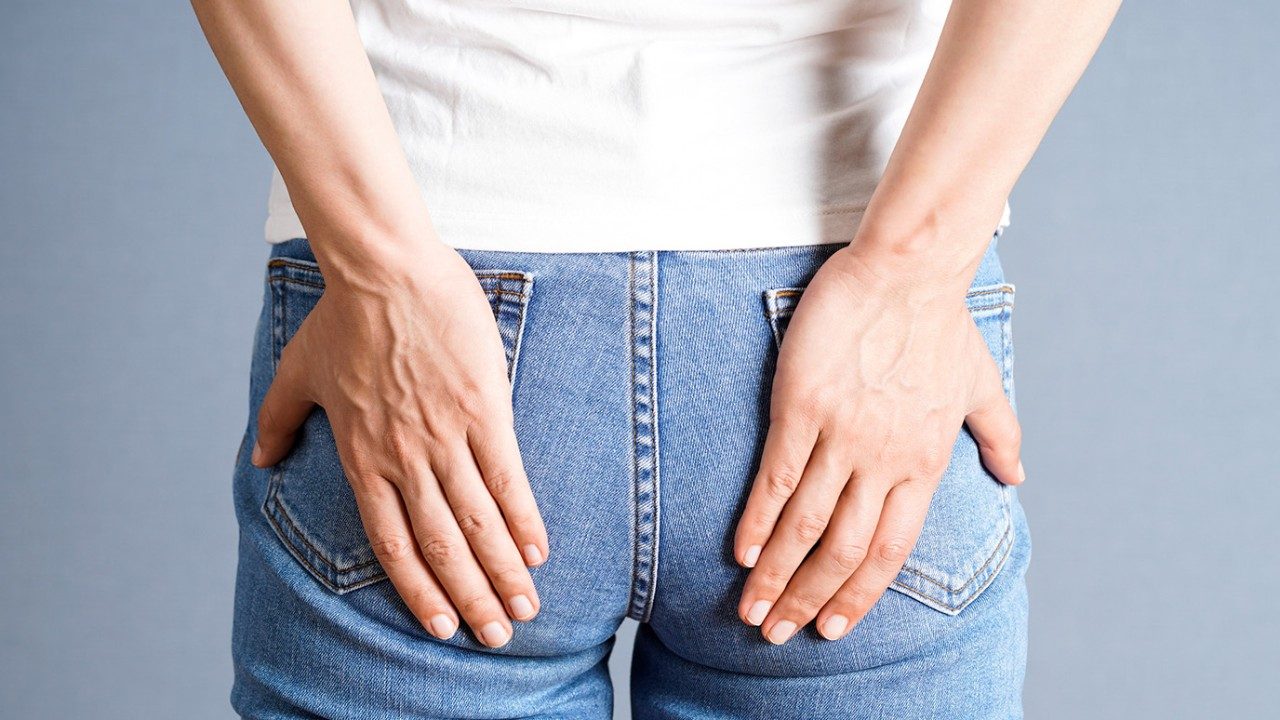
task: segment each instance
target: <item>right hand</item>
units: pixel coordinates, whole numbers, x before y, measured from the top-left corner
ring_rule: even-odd
[[[411,611],[431,634],[445,640],[457,631],[459,613],[479,640],[491,648],[505,645],[513,635],[510,619],[528,621],[538,613],[539,601],[528,567],[541,564],[549,555],[547,536],[519,454],[504,350],[489,303],[468,264],[456,251],[438,242],[357,272],[346,266],[326,275],[326,291],[282,352],[277,371],[258,414],[258,433],[252,464],[266,468],[285,458],[301,425],[316,404],[324,408],[332,427],[338,453],[375,555]]]

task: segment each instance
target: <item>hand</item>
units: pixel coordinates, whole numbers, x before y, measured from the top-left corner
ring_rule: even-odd
[[[836,252],[819,270],[807,288],[791,320],[780,351],[771,399],[770,424],[758,473],[736,533],[734,554],[742,565],[752,568],[738,606],[741,619],[760,628],[767,640],[779,645],[816,617],[819,632],[828,639],[842,638],[870,609],[895,578],[913,548],[963,422],[978,441],[984,465],[1004,484],[1022,483],[1019,425],[1003,391],[1000,373],[964,302],[964,273],[935,276],[855,243]]]
[[[539,610],[539,600],[527,567],[541,564],[549,555],[546,532],[525,474],[517,445],[504,351],[490,306],[471,268],[456,251],[438,243],[363,269],[326,267],[326,291],[285,348],[258,416],[258,438],[251,462],[261,468],[273,465],[288,455],[297,430],[317,403],[324,408],[332,427],[341,463],[353,490],[372,549],[401,597],[426,629],[440,639],[451,637],[458,627],[458,611],[484,645],[500,647],[512,637],[510,618],[529,621]]]

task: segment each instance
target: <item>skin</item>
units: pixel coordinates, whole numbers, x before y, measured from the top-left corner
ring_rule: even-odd
[[[280,170],[327,283],[325,294],[286,347],[259,414],[253,464],[267,468],[287,456],[299,427],[315,404],[325,409],[372,548],[398,592],[428,633],[448,639],[464,621],[483,644],[499,648],[512,638],[512,620],[527,621],[539,612],[538,596],[527,567],[546,562],[549,542],[519,455],[502,346],[491,311],[472,270],[457,252],[440,242],[403,154],[346,0],[196,0],[192,3],[208,40],[254,126]]]
[[[1047,0],[955,0],[922,88],[854,240],[821,267],[799,302],[780,350],[763,458],[735,537],[735,556],[750,571],[738,606],[740,618],[780,645],[812,621],[825,639],[844,638],[880,598],[911,553],[962,424],[975,436],[984,465],[1001,482],[1015,486],[1026,479],[1020,456],[1021,429],[1002,390],[1000,374],[963,302],[1012,187],[1097,47],[1119,6],[1118,0],[1060,3]]]
[[[824,263],[796,309],[779,356],[764,456],[735,539],[735,557],[751,570],[738,608],[742,618],[779,644],[814,620],[825,637],[842,638],[878,599],[910,553],[962,423],[977,437],[985,465],[1002,483],[1022,482],[1018,425],[1004,397],[997,371],[962,301],[1009,192],[1103,35],[1119,1],[955,0],[923,88],[854,241]],[[325,408],[372,547],[398,593],[430,634],[447,639],[464,622],[486,646],[504,646],[519,622],[535,618],[540,604],[527,567],[546,562],[551,548],[519,456],[501,342],[484,296],[468,264],[438,237],[397,138],[346,0],[191,0],[205,35],[255,129],[280,171],[326,280],[326,292],[286,348],[260,411],[253,464],[267,468],[287,456],[301,423],[316,404]]]

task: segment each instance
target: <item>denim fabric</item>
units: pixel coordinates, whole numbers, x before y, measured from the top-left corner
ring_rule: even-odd
[[[972,437],[962,431],[916,548],[890,590],[848,636],[833,643],[807,627],[785,645],[773,646],[737,618],[735,608],[746,572],[732,560],[732,534],[761,454],[777,350],[802,289],[839,244],[742,250],[562,254],[461,250],[490,299],[506,351],[521,453],[550,534],[551,558],[533,572],[543,610],[498,651],[480,645],[464,629],[447,642],[430,637],[407,610],[372,555],[323,410],[311,414],[290,457],[270,471],[249,465],[256,415],[282,348],[317,301],[325,284],[305,239],[272,246],[254,352],[248,427],[237,459],[234,496],[241,530],[233,645],[236,672],[231,701],[241,715],[254,718],[604,718],[613,708],[607,661],[619,625],[626,616],[641,621],[632,667],[633,714],[640,718],[1020,718],[1027,610],[1024,574],[1031,550],[1026,523],[1015,493],[983,470]],[[1004,279],[993,240],[968,296],[969,307],[1003,372],[1006,391],[1012,399],[1011,288]]]

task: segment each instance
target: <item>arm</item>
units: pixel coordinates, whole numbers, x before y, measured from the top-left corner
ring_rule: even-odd
[[[326,292],[283,351],[278,370],[260,410],[253,464],[266,468],[287,456],[297,430],[317,403],[330,418],[338,451],[376,555],[415,616],[437,637],[450,637],[458,626],[458,611],[485,645],[500,646],[512,637],[509,618],[528,620],[537,613],[537,596],[526,566],[542,563],[548,555],[546,533],[520,461],[501,341],[485,296],[465,260],[436,237],[345,0],[192,0],[210,44],[258,134],[280,170],[326,280]]]
[[[1102,39],[1120,0],[1061,3],[1048,0],[954,0],[933,60],[907,122],[854,240],[825,263],[808,287],[792,319],[780,354],[771,403],[771,421],[759,472],[735,536],[735,555],[751,571],[740,600],[739,615],[778,644],[813,619],[822,635],[832,640],[847,634],[886,590],[911,552],[961,426],[967,424],[978,443],[984,464],[1001,483],[1022,483],[1019,425],[1002,389],[1000,374],[963,302],[1014,183]]]

